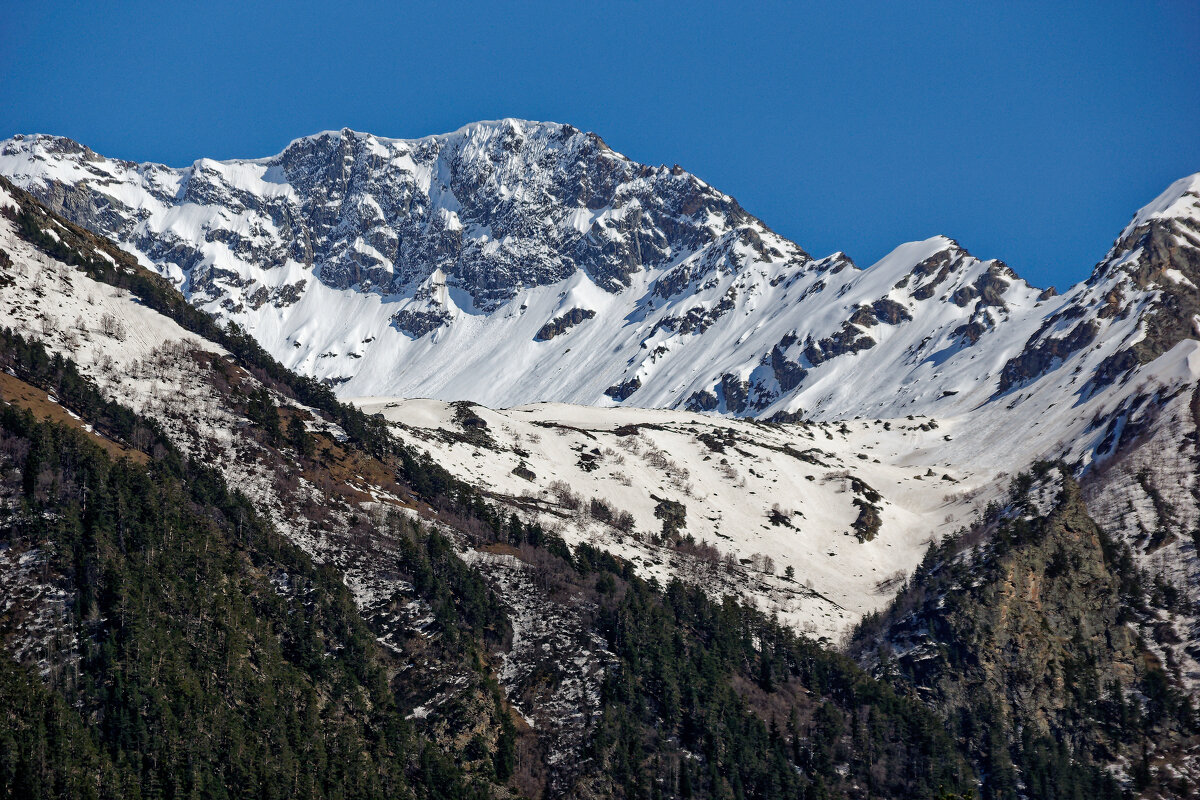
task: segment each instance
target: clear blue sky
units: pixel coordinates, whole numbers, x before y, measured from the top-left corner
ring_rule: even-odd
[[[1193,3],[787,3],[747,10],[737,3],[506,3],[298,2],[289,4],[93,2],[85,3],[6,3],[0,22],[0,137],[26,131],[68,135],[109,156],[182,165],[202,156],[226,158],[272,155],[293,138],[323,129],[349,127],[388,136],[411,137],[452,130],[469,121],[509,116],[560,121],[598,132],[616,149],[641,162],[679,164],[739,199],[744,207],[818,256],[844,249],[864,267],[903,241],[947,233],[980,257],[1001,257],[1034,283],[1064,286],[1084,277],[1134,211],[1177,178],[1200,169],[1200,5]]]

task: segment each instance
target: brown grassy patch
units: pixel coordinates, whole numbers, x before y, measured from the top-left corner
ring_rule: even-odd
[[[506,543],[497,542],[485,545],[477,549],[485,552],[500,555],[507,555],[515,557],[519,559],[522,558],[521,551],[515,547]]]
[[[115,458],[127,457],[140,464],[148,463],[149,459],[148,455],[140,451],[127,447],[87,428],[83,421],[70,415],[64,407],[50,400],[47,393],[7,373],[0,372],[0,398],[13,405],[30,410],[36,418],[73,427],[84,432],[111,455]]]
[[[382,490],[400,499],[380,497],[377,501],[417,510],[417,504],[407,498],[412,492],[397,481],[395,470],[392,466],[370,455],[345,446],[328,435],[318,433],[312,435],[315,452],[312,459],[301,458],[301,473],[306,480],[328,492],[339,494],[347,502],[359,503],[376,500],[364,490],[370,486]],[[279,406],[280,428],[285,430],[288,423],[294,416],[309,421],[313,417],[307,412],[286,406]]]

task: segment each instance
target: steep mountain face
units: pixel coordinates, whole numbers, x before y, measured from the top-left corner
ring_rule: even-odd
[[[493,310],[524,288],[553,284],[580,270],[608,292],[627,286],[632,272],[667,264],[676,253],[701,251],[731,230],[760,226],[732,200],[679,169],[642,167],[613,152],[598,137],[566,126],[508,121],[472,125],[452,134],[411,141],[391,140],[345,130],[298,139],[276,157],[257,161],[220,163],[204,159],[185,170],[110,161],[71,141],[49,137],[11,140],[4,157],[16,166],[25,157],[48,168],[43,175],[61,183],[47,196],[71,217],[130,243],[156,263],[182,274],[198,298],[254,302],[255,287],[239,283],[252,276],[229,268],[240,262],[271,270],[297,261],[328,287],[403,293],[442,268],[478,309]]]
[[[647,582],[633,564],[581,541],[572,548],[505,498],[487,498],[390,433],[382,420],[338,403],[326,386],[285,370],[238,330],[223,329],[111,243],[48,212],[26,193],[0,182],[0,797],[413,797],[417,798],[841,796],[964,797],[975,778],[933,712],[873,679],[850,661],[744,603],[675,581]],[[464,406],[465,429],[480,433]]]
[[[818,418],[958,415],[991,400],[1024,401],[1027,387],[1069,363],[1072,389],[1101,387],[1191,335],[1195,292],[1198,176],[1182,179],[1137,215],[1090,278],[1062,296],[1030,287],[1001,262],[980,260],[944,236],[905,245],[862,271],[841,253],[816,260],[742,210],[734,200],[679,169],[638,165],[570,125],[504,120],[418,140],[386,139],[347,130],[298,139],[277,156],[251,161],[200,161],[182,170],[106,159],[69,140],[46,136],[15,137],[0,145],[0,171],[72,220],[114,239],[177,284],[194,303],[219,317],[240,322],[283,364],[332,384],[341,396],[398,396],[477,401],[493,408],[546,400],[595,405],[680,408],[762,418],[801,413]]]
[[[732,200],[682,170],[641,166],[613,152],[597,137],[566,126],[509,121],[472,125],[452,134],[411,141],[389,140],[345,130],[297,140],[277,157],[258,161],[221,163],[203,160],[184,170],[110,161],[69,140],[33,136],[4,143],[3,170],[73,220],[122,242],[176,281],[196,303],[243,321],[258,334],[260,324],[281,329],[281,354],[292,364],[313,362],[324,379],[344,378],[366,349],[391,351],[377,366],[381,379],[359,381],[359,393],[394,393],[415,383],[379,382],[395,370],[403,339],[419,340],[447,327],[459,331],[475,318],[510,315],[517,296],[551,286],[560,295],[567,280],[596,299],[629,288],[641,273],[664,270],[689,258],[730,270],[752,253],[792,262],[808,260],[801,250],[771,234]],[[530,338],[553,318],[535,319],[542,308],[526,316]],[[564,304],[564,314],[594,311],[584,298],[579,312]],[[355,317],[354,334],[339,323]]]
[[[735,201],[679,169],[638,165],[570,126],[504,120],[416,141],[390,140],[345,130],[297,140],[278,156],[254,161],[199,161],[185,170],[108,160],[71,141],[47,136],[17,137],[0,146],[0,171],[74,221],[115,239],[178,284],[196,305],[245,325],[284,364],[332,383],[343,396],[384,395],[425,396],[502,406],[537,400],[695,409],[763,417],[800,410],[826,415],[967,408],[968,398],[936,405],[999,371],[1012,339],[1031,335],[1055,304],[996,261],[980,261],[945,237],[902,246],[870,270],[860,270],[841,253],[817,260],[743,211]],[[847,372],[891,376],[870,398],[847,386]]]
[[[867,617],[850,646],[862,661],[926,698],[949,722],[951,733],[970,748],[983,778],[983,798],[1071,796],[1118,797],[1129,791],[1164,797],[1190,796],[1199,775],[1193,753],[1198,732],[1195,710],[1172,664],[1153,642],[1163,639],[1162,612],[1184,612],[1193,605],[1172,583],[1140,571],[1127,545],[1113,539],[1091,519],[1078,484],[1059,465],[1041,462],[1015,480],[1005,503],[996,503],[973,528],[932,546],[911,581],[883,615]]]

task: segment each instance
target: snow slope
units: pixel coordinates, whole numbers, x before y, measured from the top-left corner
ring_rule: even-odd
[[[1005,503],[1011,479],[1038,459],[1061,458],[1098,477],[1089,483],[1097,517],[1134,542],[1146,526],[1111,495],[1136,492],[1142,513],[1155,513],[1136,477],[1143,467],[1168,486],[1182,523],[1200,518],[1200,511],[1181,502],[1181,493],[1195,487],[1195,421],[1180,419],[1200,378],[1200,342],[1189,339],[1124,380],[1071,404],[1075,369],[1055,371],[1023,389],[1021,402],[994,402],[955,416],[770,424],[677,410],[609,409],[548,403],[494,411],[474,404],[364,397],[354,402],[392,422],[396,434],[459,476],[563,535],[571,543],[588,541],[630,559],[648,577],[686,576],[721,593],[738,594],[799,628],[833,639],[868,612],[882,608],[923,556],[928,544],[971,524],[989,502]],[[1159,437],[1130,470],[1113,467],[1126,419],[1142,425],[1159,413],[1160,403],[1174,410],[1175,425],[1149,426]],[[1180,586],[1195,582],[1196,561],[1191,540],[1177,537],[1167,552],[1156,548],[1143,554],[1154,574],[1166,572]],[[700,552],[656,539],[663,523],[655,513],[661,500],[681,503],[687,511],[682,533],[716,550]],[[880,522],[877,534],[863,542],[854,529],[863,501],[876,508]],[[593,499],[632,516],[630,531],[597,518],[588,509]],[[1104,360],[1106,348],[1081,355],[1080,362]]]
[[[344,397],[378,397],[375,406],[457,472],[510,500],[546,502],[555,477],[631,513],[642,538],[657,527],[654,496],[688,506],[686,533],[742,558],[767,554],[777,561],[774,579],[755,577],[766,600],[798,622],[830,634],[887,597],[873,594],[882,566],[910,570],[926,541],[967,521],[980,504],[1001,497],[1009,477],[1038,458],[1063,458],[1091,478],[1093,498],[1136,498],[1134,515],[1095,508],[1150,559],[1173,553],[1172,579],[1200,591],[1193,542],[1181,536],[1166,545],[1144,534],[1152,502],[1140,474],[1170,489],[1179,525],[1200,515],[1188,470],[1148,449],[1148,441],[1191,459],[1196,419],[1186,401],[1198,378],[1196,349],[1200,310],[1200,174],[1179,180],[1134,216],[1088,279],[1060,295],[1030,287],[1001,262],[977,259],[945,236],[902,245],[866,270],[839,253],[817,260],[743,211],[734,200],[679,169],[642,167],[567,125],[504,120],[420,140],[392,140],[345,130],[298,139],[276,157],[246,161],[199,161],[184,170],[105,159],[67,139],[19,136],[0,145],[0,171],[73,219],[112,237],[178,284],[203,309],[246,326],[284,364],[332,383]],[[720,417],[794,420],[799,415],[825,424],[838,442],[824,472],[775,448],[801,446],[803,428],[765,428]],[[865,544],[846,534],[860,506],[827,475],[846,470],[881,494],[879,537]],[[471,412],[489,422],[494,448],[462,443],[453,400],[510,410]],[[615,547],[629,546],[602,524],[546,505],[537,513],[560,520],[568,539],[602,535]],[[748,442],[723,465],[692,430],[733,430]],[[766,519],[773,503],[806,515],[805,539]],[[619,445],[642,440],[688,473],[645,462]],[[638,557],[652,575],[678,555],[649,549]],[[826,601],[777,578],[790,564]],[[601,467],[584,473],[576,447],[589,444]],[[929,419],[940,427],[898,441],[893,435]],[[958,481],[949,492],[925,483],[944,474]],[[607,430],[626,423],[640,426],[636,438]],[[523,458],[535,481],[513,474]],[[685,558],[673,570],[701,568]]]
[[[497,407],[536,401],[699,409],[762,417],[801,410],[820,416],[950,413],[970,406],[996,388],[988,382],[1040,322],[1062,304],[1025,284],[999,261],[980,261],[944,236],[901,246],[867,271],[840,253],[817,260],[743,211],[732,199],[678,168],[641,166],[607,148],[597,136],[556,124],[505,120],[419,140],[392,140],[345,130],[298,139],[276,157],[246,161],[199,161],[184,170],[106,159],[69,140],[46,136],[16,137],[0,144],[0,171],[78,223],[114,238],[178,284],[197,305],[244,325],[285,365],[332,382],[344,396],[417,396],[472,400]],[[866,393],[848,375],[888,377]]]
[[[245,326],[286,366],[331,382],[343,396],[392,396],[467,399],[497,408],[539,401],[699,410],[762,418],[797,412],[820,419],[962,414],[1061,364],[1093,342],[1127,351],[1142,335],[1138,319],[1154,302],[1157,285],[1138,274],[1127,292],[1128,265],[1146,256],[1135,234],[1173,226],[1186,237],[1196,219],[1198,175],[1180,180],[1136,215],[1091,279],[1059,296],[1030,287],[1001,262],[977,259],[945,236],[903,245],[864,271],[839,252],[817,260],[745,212],[734,200],[678,168],[642,166],[609,149],[597,136],[555,123],[506,120],[471,124],[453,133],[413,140],[388,139],[342,129],[299,139],[271,158],[220,162],[202,159],[183,169],[106,159],[70,140],[42,135],[15,137],[0,144],[0,171],[78,223],[111,237],[177,283],[195,304]],[[1195,285],[1184,269],[1153,269],[1157,284]]]
[[[645,575],[665,580],[681,573],[728,593],[741,594],[799,627],[830,636],[891,598],[897,572],[916,564],[929,541],[965,523],[973,511],[980,481],[974,473],[936,465],[938,447],[953,430],[928,419],[773,425],[670,410],[602,409],[558,404],[540,404],[501,411],[430,400],[363,399],[359,405],[394,422],[395,433],[465,479],[530,514],[572,543],[590,541],[631,559]],[[662,500],[681,503],[685,510],[684,534],[717,549],[703,554],[656,540],[663,526],[655,511]],[[853,526],[861,510],[857,502],[873,505],[883,520],[880,533],[862,542]],[[593,499],[632,515],[627,529],[598,520],[588,509]]]

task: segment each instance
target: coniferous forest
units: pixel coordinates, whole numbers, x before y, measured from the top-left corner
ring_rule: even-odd
[[[1178,180],[1136,215],[1087,278],[1059,295],[943,236],[902,245],[867,270],[841,252],[817,259],[683,168],[638,164],[572,125],[505,119],[413,141],[340,130],[294,140],[279,156],[172,167],[108,159],[63,136],[13,136],[0,151],[0,800],[575,800],[1162,800],[1200,795],[1200,479],[1200,174]]]
[[[397,678],[337,576],[285,542],[215,470],[184,458],[151,422],[102,401],[69,363],[8,332],[4,362],[91,416],[114,440],[131,441],[135,428],[149,432],[144,448],[115,457],[86,433],[7,404],[2,412],[6,548],[48,552],[44,579],[69,598],[39,659],[51,666],[45,675],[5,660],[2,786],[10,797],[473,797],[494,795],[513,773],[510,723],[502,708],[490,768],[466,773],[454,755],[415,732],[397,699]],[[620,660],[604,683],[603,714],[590,757],[606,766],[589,778],[624,796],[827,797],[851,780],[930,797],[968,786],[969,769],[931,712],[867,676],[856,666],[742,606],[675,583],[663,590],[637,578],[615,558],[584,546],[575,552],[515,517],[506,522],[476,498],[459,498],[463,513],[477,515],[493,541],[542,549],[571,586],[597,599],[595,626]],[[397,565],[429,601],[445,637],[442,658],[483,658],[506,624],[482,579],[460,562],[443,536],[409,526]],[[839,762],[857,765],[850,779],[833,769]],[[758,703],[774,710],[769,720],[755,713]],[[5,618],[9,631],[29,621]]]

